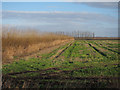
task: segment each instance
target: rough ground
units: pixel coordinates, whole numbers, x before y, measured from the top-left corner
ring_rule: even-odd
[[[114,88],[118,89],[120,88],[120,84],[119,82],[120,78],[119,76],[120,64],[118,56],[119,54],[117,50],[119,44],[113,43],[109,44],[109,42],[98,41],[90,40],[83,40],[79,41],[67,42],[57,46],[48,48],[24,57],[22,57],[22,60],[19,60],[10,64],[3,65],[3,88],[47,88],[45,89],[52,88]],[[112,42],[118,42],[116,41],[109,41]]]

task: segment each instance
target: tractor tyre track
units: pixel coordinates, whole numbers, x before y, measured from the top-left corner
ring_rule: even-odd
[[[94,42],[96,45],[100,47],[108,50],[116,53],[120,54],[119,50],[118,52],[106,47],[99,45],[95,42]]]
[[[103,56],[107,57],[108,58],[106,54],[102,52],[92,45],[93,44],[88,43],[90,47],[91,47]]]
[[[67,47],[63,49],[58,51],[58,54],[54,56],[54,58],[58,58],[64,51],[70,47],[73,43],[70,43]]]
[[[33,71],[29,71],[19,72],[13,73],[9,73],[5,75],[3,75],[3,77],[6,76],[15,75],[29,73],[30,73],[34,72],[32,73],[36,72],[40,72],[40,73],[50,70],[58,70],[60,72],[53,72],[48,74],[54,74],[67,73],[80,70],[82,69],[93,68],[95,67],[91,66],[86,66],[84,67],[75,68],[71,70],[60,70],[60,67],[57,67],[45,69],[41,70]],[[110,64],[113,65],[120,65],[118,64]],[[109,65],[104,65],[104,67],[108,66]],[[41,75],[42,75],[42,74],[41,73]],[[44,73],[44,75],[45,75],[45,74]]]

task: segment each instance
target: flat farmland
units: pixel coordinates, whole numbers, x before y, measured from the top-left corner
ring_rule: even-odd
[[[29,59],[28,60],[24,59],[20,59],[19,61],[15,61],[9,64],[7,64],[3,65],[2,69],[3,75],[3,86],[1,87],[6,88],[6,87],[11,88],[60,88],[120,88],[119,81],[120,64],[119,59],[120,51],[118,50],[120,46],[120,44],[118,40],[74,40],[51,51],[52,52],[41,54],[37,54],[33,57],[29,57]]]

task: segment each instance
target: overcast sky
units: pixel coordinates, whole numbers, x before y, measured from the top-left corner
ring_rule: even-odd
[[[87,31],[94,32],[96,35],[97,36],[117,37],[118,35],[118,3],[112,2],[85,2],[83,3],[79,2],[80,3],[74,2],[34,2],[36,3],[30,2],[3,2],[2,5],[2,11],[3,9],[2,16],[2,21],[3,25],[7,25],[21,27],[25,27],[34,28],[38,29],[42,31],[65,31],[65,32],[78,30],[83,31]]]

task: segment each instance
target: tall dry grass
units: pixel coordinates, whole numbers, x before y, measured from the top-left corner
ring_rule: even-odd
[[[73,40],[73,38],[68,36],[62,35],[57,34],[57,35],[53,33],[40,33],[39,31],[31,29],[21,29],[10,27],[3,27],[2,32],[2,54],[3,64],[6,61],[13,59],[14,59],[14,56],[20,56],[31,53],[32,52],[37,51],[41,49],[53,46],[64,42],[69,40]]]

